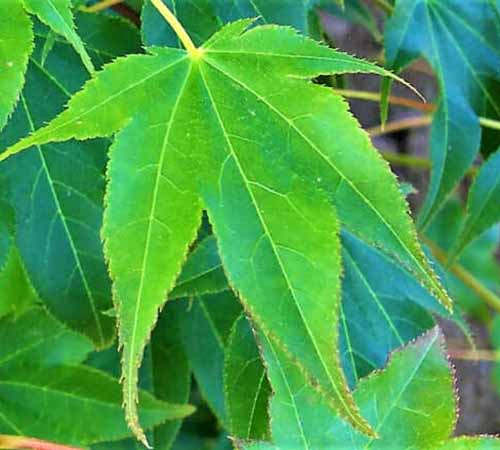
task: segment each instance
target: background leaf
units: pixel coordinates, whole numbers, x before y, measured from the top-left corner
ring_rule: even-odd
[[[26,9],[31,13],[36,15],[40,21],[46,24],[55,32],[63,36],[71,43],[75,50],[80,56],[84,65],[91,74],[94,70],[91,59],[80,37],[76,32],[73,17],[71,0],[22,0]]]
[[[252,328],[247,318],[243,315],[233,324],[226,351],[224,376],[225,396],[229,421],[228,429],[233,437],[248,440],[252,439],[261,440],[269,439],[270,429],[270,420],[268,412],[268,405],[271,389],[255,340]]]
[[[425,204],[420,214],[420,224],[425,225],[429,222],[474,160],[480,147],[481,131],[478,118],[488,107],[500,114],[500,103],[492,88],[492,80],[500,80],[500,35],[497,28],[498,17],[492,2],[488,0],[464,1],[458,0],[433,1],[429,0],[401,0],[396,3],[394,12],[386,24],[385,33],[385,46],[388,68],[400,70],[418,57],[423,56],[429,61],[438,79],[441,95],[441,100],[433,121],[431,141],[431,155],[433,163],[433,172]]]
[[[484,163],[469,191],[467,206],[467,216],[453,253],[450,259],[452,259],[461,252],[466,245],[492,226],[500,221],[500,149]]]
[[[34,371],[25,371],[3,376],[0,380],[0,433],[31,436],[72,445],[87,445],[95,442],[122,439],[132,434],[125,422],[121,405],[121,389],[118,381],[96,370],[82,367],[60,367]],[[170,419],[182,418],[194,411],[190,405],[170,405],[155,399],[149,394],[142,392],[141,397],[141,418],[145,427],[149,428]]]

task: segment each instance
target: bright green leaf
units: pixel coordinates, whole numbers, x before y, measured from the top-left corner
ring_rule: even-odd
[[[453,379],[447,359],[443,352],[443,338],[436,328],[413,343],[393,354],[386,368],[360,381],[354,395],[356,401],[364,415],[370,422],[379,435],[377,440],[360,434],[347,424],[331,414],[325,404],[325,400],[312,389],[305,385],[303,376],[282,352],[263,336],[262,341],[270,379],[275,394],[271,401],[272,435],[277,448],[284,450],[315,449],[354,449],[358,450],[417,449],[432,449],[440,442],[450,436],[455,422],[455,403]],[[242,446],[252,450],[272,448],[267,445]]]
[[[489,228],[500,221],[500,149],[484,163],[481,169],[469,191],[467,206],[467,214],[464,225],[451,258],[453,259],[462,251],[465,246],[480,235]]]
[[[22,313],[31,306],[34,302],[38,301],[37,295],[29,279],[23,262],[16,245],[12,245],[10,249],[5,267],[0,273],[0,318],[9,313],[17,315]]]
[[[77,366],[52,368],[36,371],[15,372],[15,376],[1,376],[0,381],[0,433],[15,434],[36,437],[71,445],[81,446],[103,441],[123,439],[131,434],[126,424],[121,406],[120,386],[118,381],[94,369]],[[193,412],[191,405],[177,405],[161,402],[145,392],[141,392],[141,405],[140,414],[142,422],[147,429],[166,421],[185,417]]]
[[[71,0],[22,0],[27,11],[37,16],[39,20],[47,25],[56,33],[66,38],[71,43],[75,50],[80,56],[84,65],[91,74],[95,69],[82,41],[76,31],[73,17]]]
[[[257,347],[252,329],[247,319],[242,315],[233,326],[226,350],[225,360],[224,379],[226,403],[229,425],[228,429],[233,437],[247,440],[251,439],[264,440],[269,439],[269,428],[268,405],[271,390],[261,358]]]
[[[0,119],[0,130],[4,127],[18,99],[24,83],[24,75],[33,46],[33,36],[32,25],[24,11],[20,0],[4,0],[0,2]]]
[[[448,195],[463,176],[474,160],[480,147],[481,131],[478,118],[489,106],[500,116],[500,100],[492,90],[491,79],[500,80],[500,37],[497,26],[499,20],[492,1],[488,0],[465,1],[461,0],[436,1],[432,0],[399,0],[392,15],[385,28],[385,47],[388,66],[393,69],[401,69],[419,56],[424,56],[432,66],[437,76],[441,93],[441,100],[433,122],[431,140],[431,153],[433,164],[433,171],[427,198],[420,217],[421,225],[427,224],[442,205]]]
[[[318,385],[333,406],[362,430],[370,431],[359,416],[346,388],[336,352],[340,263],[337,220],[330,202],[335,202],[342,223],[356,234],[398,256],[448,307],[450,302],[422,252],[396,180],[350,113],[341,97],[304,79],[320,75],[362,71],[387,76],[391,74],[376,66],[324,47],[285,28],[264,25],[245,32],[251,21],[242,21],[227,26],[207,42],[201,56],[195,59],[182,50],[153,48],[148,55],[133,55],[109,65],[69,101],[68,109],[46,126],[7,150],[4,157],[34,145],[73,138],[85,139],[119,133],[112,148],[104,235],[119,307],[120,334],[124,349],[124,386],[128,420],[140,436],[135,413],[135,388],[141,355],[156,316],[174,282],[200,221],[202,205],[207,209],[230,280],[255,321],[282,347],[287,349],[308,376],[309,383]],[[127,242],[128,253],[123,252],[123,242]]]

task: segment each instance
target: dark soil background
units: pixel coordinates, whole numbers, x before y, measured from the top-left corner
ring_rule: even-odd
[[[495,434],[500,433],[500,397],[497,389],[492,382],[492,372],[495,362],[451,359],[456,371],[460,413],[456,431],[456,435]],[[363,27],[352,24],[327,14],[322,14],[323,25],[333,45],[343,51],[372,60],[380,60],[381,47]],[[412,129],[374,138],[373,141],[377,148],[407,155],[428,156],[429,127],[424,128]],[[428,101],[434,101],[437,92],[435,80],[428,66],[420,61],[413,69],[405,72],[404,77],[422,93]],[[419,192],[409,198],[412,209],[416,210],[422,201],[428,181],[428,174],[425,170],[404,168],[393,166],[393,170],[401,180],[410,182]],[[366,129],[380,124],[378,103],[356,100],[350,100],[352,111]],[[444,330],[449,348],[468,349],[469,345],[460,330],[451,323],[441,323]],[[349,88],[376,92],[380,90],[380,81],[377,77],[357,75],[350,79]],[[474,333],[477,349],[492,349],[487,329],[482,324],[469,322]],[[422,115],[418,111],[391,105],[389,120],[395,120]],[[404,87],[395,85],[393,89],[394,95],[412,98],[412,94]]]

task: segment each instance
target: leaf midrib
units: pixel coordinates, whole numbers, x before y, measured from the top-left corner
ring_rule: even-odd
[[[264,232],[268,239],[285,281],[294,302],[293,303],[297,309],[318,357],[322,365],[339,400],[343,404],[344,413],[348,415],[353,419],[354,423],[358,422],[357,418],[352,415],[351,409],[346,403],[338,388],[337,384],[334,380],[326,363],[317,345],[316,340],[304,315],[302,308],[299,303],[287,272],[273,238],[269,230],[266,222],[261,213],[256,199],[242,166],[234,149],[232,142],[221,117],[205,77],[201,65],[200,67],[200,75],[206,89],[218,122],[227,144],[231,155],[234,160],[246,189],[250,197],[255,210]]]
[[[135,390],[133,385],[135,366],[135,360],[134,356],[135,350],[140,307],[142,303],[146,269],[151,244],[152,226],[155,220],[160,183],[164,166],[164,162],[171,132],[180,101],[187,85],[192,69],[192,62],[187,68],[184,81],[183,81],[171,113],[169,121],[167,125],[160,155],[159,163],[156,170],[157,170],[153,192],[153,196],[148,223],[148,228],[146,234],[145,249],[141,266],[141,275],[136,302],[131,338],[129,342],[129,353],[131,355],[127,370],[128,398],[128,406],[134,405]]]
[[[374,206],[366,197],[352,182],[303,132],[283,113],[267,99],[252,89],[246,84],[234,76],[230,74],[221,68],[209,58],[205,58],[205,62],[220,73],[229,79],[238,84],[259,100],[263,102],[266,106],[285,122],[330,166],[332,167],[342,180],[348,184],[351,188],[372,211],[378,216],[381,221],[393,235],[405,251],[416,264],[419,269],[426,275],[427,281],[435,290],[436,294],[439,293],[442,295],[442,291],[439,285],[435,281],[427,272],[419,261],[394,229]]]

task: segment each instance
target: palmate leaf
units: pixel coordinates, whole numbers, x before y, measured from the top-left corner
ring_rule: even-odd
[[[433,122],[431,137],[431,153],[433,169],[429,190],[420,217],[421,224],[426,226],[474,160],[480,147],[481,133],[478,116],[489,110],[500,116],[500,102],[492,80],[500,80],[500,34],[498,30],[500,19],[492,1],[488,0],[463,1],[459,0],[398,0],[392,16],[385,27],[385,44],[388,67],[399,70],[419,56],[424,56],[432,66],[438,78],[441,94],[441,100]]]
[[[451,435],[455,422],[455,401],[453,379],[447,359],[442,350],[443,339],[438,330],[434,329],[419,339],[393,354],[385,369],[361,380],[353,394],[364,415],[370,422],[379,435],[379,439],[373,439],[362,435],[330,412],[321,396],[305,385],[303,376],[295,369],[286,356],[270,341],[261,335],[264,356],[274,394],[270,407],[273,444],[242,444],[241,448],[248,450],[274,448],[283,450],[316,449],[366,450],[433,449]],[[428,395],[428,389],[432,389],[432,395]]]
[[[85,139],[119,133],[111,150],[106,212],[103,233],[118,305],[123,361],[124,391],[128,421],[142,439],[136,413],[137,368],[156,316],[176,278],[200,222],[202,207],[208,212],[230,280],[256,323],[298,363],[309,381],[325,394],[331,406],[362,430],[370,431],[357,412],[347,390],[336,352],[340,272],[339,227],[331,202],[337,206],[339,217],[347,228],[398,257],[446,306],[451,303],[423,254],[395,178],[351,115],[341,96],[305,80],[319,75],[361,71],[390,76],[387,71],[322,46],[286,28],[263,26],[244,32],[251,23],[250,19],[226,26],[206,43],[200,55],[191,56],[182,50],[151,48],[148,55],[133,55],[110,64],[69,101],[68,109],[47,125],[5,151],[4,158],[31,146],[73,138]]]
[[[16,241],[34,287],[53,314],[68,325],[90,337],[98,347],[103,347],[113,339],[115,332],[114,320],[101,313],[111,308],[111,285],[106,268],[99,234],[102,220],[107,142],[102,140],[84,143],[75,141],[62,144],[38,147],[35,151],[5,165],[2,170],[10,184],[10,201],[16,212]],[[31,59],[21,101],[12,118],[0,137],[1,144],[15,141],[62,110],[72,92],[79,89],[88,76],[78,56],[66,42],[57,37],[43,65],[41,60],[47,37],[47,27],[36,24],[36,47]],[[110,57],[139,49],[139,37],[121,20],[84,14],[77,18],[80,30],[88,42],[91,53],[98,64]],[[116,36],[128,36],[117,43],[105,30],[115,31]]]
[[[482,167],[469,192],[467,206],[467,214],[463,228],[459,236],[453,254],[449,257],[452,259],[459,255],[465,246],[489,228],[500,221],[500,149],[496,153],[492,154]]]

